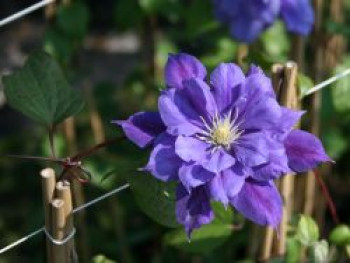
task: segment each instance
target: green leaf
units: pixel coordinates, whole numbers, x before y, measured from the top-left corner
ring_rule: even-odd
[[[302,244],[306,246],[310,246],[314,244],[319,238],[319,231],[318,227],[316,223],[311,217],[303,215],[301,215],[298,225],[297,230],[297,237]]]
[[[300,243],[297,238],[293,237],[294,238],[288,238],[287,241],[287,253],[285,262],[287,263],[291,263],[298,262],[300,255],[301,247]]]
[[[314,83],[311,78],[303,74],[299,73],[297,78],[299,91],[300,97],[303,98],[309,89],[310,90],[313,86],[314,88]]]
[[[139,0],[139,3],[141,7],[144,11],[144,12],[148,14],[153,14],[158,12],[156,11],[159,11],[163,4],[164,0]]]
[[[202,56],[201,60],[206,66],[213,69],[214,68],[222,62],[224,61],[228,62],[233,60],[236,56],[237,48],[237,43],[232,40],[233,39],[226,37],[222,37],[224,38],[220,38],[216,41],[216,45],[215,50],[212,51],[210,55]]]
[[[35,120],[50,127],[61,122],[68,117],[76,114],[83,108],[84,103],[78,91],[70,88],[61,70],[58,65],[50,56],[43,52],[34,52],[28,59],[23,67],[19,70],[11,75],[3,77],[4,89],[5,95],[10,106]]]
[[[132,175],[127,178],[131,186],[134,196],[136,200],[143,212],[158,223],[165,226],[170,227],[178,227],[179,225],[176,220],[175,213],[175,189],[176,187],[174,183],[165,183],[160,181],[156,179],[152,176],[148,174],[139,174],[135,175]]]
[[[199,229],[195,230],[192,234],[190,242],[183,228],[177,229],[170,232],[165,235],[164,240],[165,244],[185,251],[195,253],[206,254],[210,252],[216,248],[222,245],[230,236],[232,232],[232,228],[231,225],[225,224],[221,224],[211,223],[213,224],[204,225]]]
[[[92,260],[92,263],[116,263],[116,261],[111,260],[106,257],[103,255],[99,255],[95,256]]]
[[[278,22],[274,23],[272,27],[271,27],[263,33],[261,38],[263,46],[266,52],[269,56],[271,56],[277,60],[284,61],[287,59],[290,48],[290,42],[288,38],[287,32],[285,28],[284,23],[281,22],[283,21],[276,21]]]
[[[350,96],[350,76],[347,76],[343,78],[334,83],[331,87],[333,103],[335,107],[335,109],[339,112],[346,112],[350,111],[350,102],[349,104]],[[337,67],[334,73],[334,74],[338,74],[349,68],[350,68],[350,56],[349,56],[344,59],[344,60],[342,64]]]
[[[57,15],[57,25],[64,33],[73,38],[81,39],[85,36],[88,28],[89,16],[89,11],[85,3],[80,1],[74,1],[68,5],[61,5],[58,10]]]
[[[339,225],[335,228],[334,228],[330,234],[330,238],[329,236],[330,242],[331,242],[336,245],[342,246],[346,245],[350,245],[350,230],[349,226],[345,225]]]
[[[62,64],[67,65],[69,62],[72,56],[74,49],[73,43],[67,37],[63,36],[61,32],[53,28],[49,28],[45,33],[44,38],[44,49],[47,53],[51,55]]]
[[[322,240],[318,242],[317,242],[312,246],[312,250],[315,261],[316,262],[327,262],[328,260],[329,250],[329,246],[327,241],[326,240]]]
[[[219,202],[211,202],[211,206],[214,212],[215,216],[215,217],[214,221],[217,222],[227,224],[232,224],[234,219],[234,214],[233,210],[229,205],[226,209],[223,204]]]
[[[331,126],[323,132],[322,139],[324,140],[322,140],[326,149],[327,154],[333,159],[337,159],[341,157],[346,151],[348,147],[348,142],[347,137],[343,135],[341,130],[337,127]]]

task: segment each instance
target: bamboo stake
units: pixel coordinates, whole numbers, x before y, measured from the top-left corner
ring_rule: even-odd
[[[293,175],[288,174],[284,176],[281,180],[281,187],[280,187],[282,199],[284,200],[283,211],[283,215],[281,223],[279,226],[279,239],[276,245],[276,251],[277,255],[281,256],[285,254],[286,252],[287,233],[288,223],[291,217],[293,208],[293,199],[294,179]],[[280,101],[281,105],[285,106],[289,108],[296,108],[297,98],[297,89],[296,91],[298,69],[297,64],[293,62],[287,62],[284,69],[284,75],[283,88],[282,86]]]
[[[55,183],[56,181],[55,174],[54,170],[50,168],[47,168],[41,171],[42,191],[43,203],[45,218],[45,227],[48,232],[52,231],[51,230],[51,221],[50,204],[54,196]],[[53,254],[52,253],[52,245],[49,239],[47,238],[46,237],[46,241],[47,259],[50,263],[51,262]]]
[[[69,235],[73,230],[73,217],[72,213],[73,209],[71,191],[70,183],[66,181],[62,181],[64,182],[58,182],[56,185],[56,194],[57,198],[63,200],[65,204],[64,209],[65,221],[64,232],[65,236]],[[69,263],[73,262],[77,262],[77,255],[75,251],[74,243],[74,239],[70,239],[72,240],[68,241],[65,247],[65,251],[66,259],[67,257]]]
[[[77,231],[79,232],[79,236],[77,241],[79,255],[82,262],[87,262],[89,259],[89,248],[87,231],[85,221],[85,211],[80,212],[75,218],[77,227]],[[71,117],[66,119],[63,125],[63,131],[68,147],[68,151],[69,155],[75,154],[77,150],[77,146],[75,128],[75,118]],[[80,206],[85,203],[85,198],[84,193],[82,187],[78,181],[72,181],[72,193],[75,206]]]
[[[52,218],[52,229],[50,233],[52,237],[56,240],[63,240],[65,236],[66,217],[65,208],[65,203],[63,200],[59,199],[55,199],[51,202]],[[68,263],[66,252],[66,245],[57,245],[53,244],[54,260],[50,261],[50,263]]]

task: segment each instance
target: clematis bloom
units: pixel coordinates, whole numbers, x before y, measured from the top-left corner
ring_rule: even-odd
[[[314,20],[314,14],[309,0],[213,0],[214,8],[217,19],[223,23],[228,25],[232,36],[238,40],[244,42],[249,43],[253,41],[266,29],[271,26],[278,17],[281,17],[285,23],[288,31],[304,35],[308,35],[311,31]]]
[[[209,83],[205,82],[206,74],[205,67],[194,57],[187,54],[169,55],[165,76],[167,87],[161,94],[158,101],[158,112],[140,112],[123,121],[114,121],[121,126],[129,139],[142,148],[148,146],[152,149],[148,164],[143,168],[159,180],[178,182],[177,191],[176,213],[178,222],[182,224],[190,237],[192,230],[212,221],[214,215],[210,205],[210,200],[216,200],[227,206],[232,206],[250,220],[262,225],[277,226],[281,220],[282,210],[282,200],[274,184],[273,180],[289,172],[303,172],[313,168],[321,162],[330,161],[318,138],[309,133],[293,128],[302,115],[303,111],[294,111],[279,105],[272,87],[271,81],[260,68],[252,65],[246,76],[238,66],[232,63],[222,63],[211,73]]]

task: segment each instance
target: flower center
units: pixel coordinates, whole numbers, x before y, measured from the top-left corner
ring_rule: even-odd
[[[209,124],[202,118],[203,123],[205,127],[201,134],[199,134],[198,138],[211,144],[214,145],[214,150],[219,147],[223,147],[228,150],[229,150],[232,144],[237,142],[237,141],[243,132],[243,130],[240,130],[239,127],[240,123],[237,123],[238,114],[237,113],[233,119],[231,116],[231,111],[228,114],[220,118],[217,114],[214,116]]]

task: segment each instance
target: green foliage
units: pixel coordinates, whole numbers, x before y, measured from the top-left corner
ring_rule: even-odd
[[[127,179],[129,182],[135,198],[140,207],[144,212],[147,215],[160,224],[169,227],[177,227],[178,225],[175,215],[175,189],[176,187],[174,183],[164,183],[148,174],[140,173],[138,174],[133,174],[127,177]]]
[[[324,132],[323,138],[323,142],[325,146],[327,154],[331,157],[331,158],[336,159],[340,158],[346,151],[348,147],[348,142],[346,136],[343,135],[341,131],[338,127],[332,127],[334,128],[330,128]]]
[[[213,14],[212,5],[210,1],[200,0],[195,0],[190,2],[188,7],[186,8],[185,15],[186,31],[186,35],[190,38],[196,37],[199,35],[207,32],[218,27],[219,25],[217,21],[213,19]]]
[[[291,263],[298,262],[300,256],[301,248],[299,240],[295,237],[292,237],[287,239],[287,248],[286,263]]]
[[[330,234],[330,238],[329,236],[330,242],[331,242],[336,245],[342,246],[346,245],[350,245],[350,230],[349,226],[345,225],[339,225],[335,228],[334,228]]]
[[[274,23],[272,27],[268,29],[265,33],[262,34],[261,38],[262,44],[267,54],[274,58],[275,59],[281,61],[279,62],[287,60],[288,53],[290,49],[290,42],[288,38],[287,32],[285,28],[284,23],[281,22],[283,21],[279,21],[275,23]]]
[[[86,5],[83,1],[72,1],[72,3],[65,5],[60,5],[57,12],[57,24],[58,28],[68,36],[72,37],[70,38],[80,39],[84,37],[87,31],[89,19],[89,11]]]
[[[208,54],[202,57],[201,60],[207,67],[212,68],[216,67],[219,63],[233,61],[236,55],[237,49],[237,43],[232,40],[231,38],[227,37],[223,37],[219,39],[218,38],[216,45],[215,50],[212,54]]]
[[[312,88],[314,87],[314,83],[311,78],[299,72],[297,80],[298,82],[298,86],[299,90],[300,98],[303,98],[308,91]]]
[[[139,27],[143,18],[143,13],[138,0],[134,0],[122,1],[118,0],[115,2],[114,13],[114,20],[118,28],[124,30],[132,28],[136,28]],[[132,16],[129,14],[133,14]]]
[[[103,255],[99,255],[95,256],[92,260],[92,263],[116,263],[116,261],[111,260],[106,257]]]
[[[43,52],[34,52],[28,59],[25,64],[21,69],[9,76],[3,77],[4,90],[6,97],[10,106],[31,118],[49,127],[59,123],[68,117],[77,114],[83,107],[84,103],[79,93],[70,87],[57,63],[48,55]]]
[[[339,80],[334,84],[331,87],[333,102],[335,109],[339,112],[349,112],[350,110],[350,75]],[[334,73],[335,74],[336,74],[340,73],[349,68],[350,68],[350,58],[349,56],[344,58],[343,63],[337,67]]]
[[[191,240],[189,241],[185,232],[183,228],[177,229],[170,232],[165,235],[164,240],[165,244],[188,252],[202,254],[206,254],[210,252],[224,243],[230,236],[232,232],[232,226],[229,224],[222,224],[213,223],[206,225],[202,226],[200,229],[196,230],[192,233]]]
[[[311,246],[316,242],[318,241],[319,237],[319,231],[318,227],[316,223],[311,217],[303,215],[301,215],[298,225],[297,230],[297,237],[302,244],[306,246]]]

